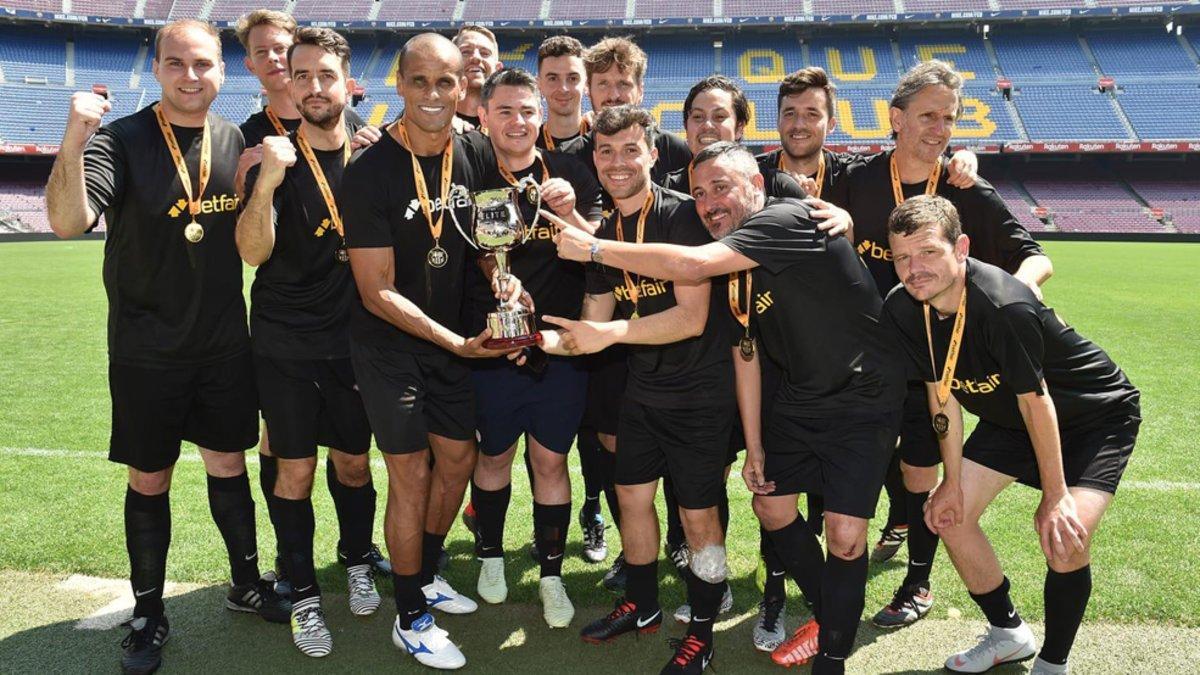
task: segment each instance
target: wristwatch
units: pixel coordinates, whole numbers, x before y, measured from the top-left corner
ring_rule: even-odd
[[[600,241],[598,240],[592,243],[590,247],[590,258],[592,262],[597,263],[601,263],[600,246]]]

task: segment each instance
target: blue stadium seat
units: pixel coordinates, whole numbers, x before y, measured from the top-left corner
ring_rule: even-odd
[[[1194,82],[1173,84],[1132,84],[1123,86],[1118,100],[1140,139],[1147,140],[1200,140],[1200,88],[1200,84]]]
[[[991,39],[1003,73],[1019,85],[1026,82],[1053,82],[1074,81],[1095,83],[1096,79],[1095,71],[1074,34],[1061,31],[1046,32],[1012,33],[1000,32],[993,35]]]
[[[1014,96],[1014,101],[1031,140],[1122,140],[1131,138],[1122,124],[1114,108],[1110,97],[1084,85],[1028,85],[1022,87]]]
[[[3,69],[7,81],[19,83],[26,81],[26,78],[39,81],[44,78],[45,83],[61,85],[65,83],[66,42],[61,32],[57,31],[13,27],[0,29],[0,65]]]
[[[1086,33],[1086,38],[1104,74],[1114,76],[1120,85],[1127,78],[1158,80],[1171,77],[1181,77],[1200,82],[1200,69],[1178,42],[1176,37],[1159,30],[1141,30],[1119,29]]]

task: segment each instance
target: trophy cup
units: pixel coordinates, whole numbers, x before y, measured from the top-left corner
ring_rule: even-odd
[[[499,281],[503,283],[509,278],[508,253],[515,247],[525,243],[529,238],[540,216],[536,214],[541,205],[541,195],[538,182],[531,176],[526,176],[514,187],[493,189],[472,193],[458,185],[452,190],[454,201],[463,196],[470,199],[473,224],[469,233],[464,230],[455,215],[455,209],[449,210],[455,226],[466,241],[476,248],[491,253],[496,262]],[[496,311],[487,314],[487,324],[492,336],[483,343],[488,349],[511,349],[529,346],[540,343],[542,339],[532,312],[521,306],[511,307],[501,302]],[[529,201],[535,207],[533,221],[526,224],[519,205],[522,199]]]

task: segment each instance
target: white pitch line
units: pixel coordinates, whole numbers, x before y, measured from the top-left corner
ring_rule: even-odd
[[[11,455],[16,456],[79,459],[105,459],[108,453],[102,451],[88,451],[57,449],[31,448],[0,447],[0,455]],[[1120,483],[1120,490],[1133,490],[1177,492],[1200,492],[1200,482],[1174,481],[1152,479],[1150,480],[1125,480]],[[181,454],[179,461],[194,462],[201,461],[197,453],[186,452]],[[383,460],[377,457],[371,460],[372,467],[385,468]],[[740,479],[736,473],[731,473],[730,480]],[[573,473],[580,473],[576,469]]]

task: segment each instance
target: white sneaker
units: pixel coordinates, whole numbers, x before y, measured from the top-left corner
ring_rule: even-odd
[[[997,665],[1022,661],[1034,656],[1037,651],[1037,642],[1028,625],[1023,621],[1018,627],[1010,629],[990,626],[988,631],[979,637],[979,642],[971,648],[953,655],[946,660],[945,667],[953,672],[974,673],[982,673]]]
[[[1029,675],[1066,675],[1069,671],[1067,664],[1052,664],[1038,657],[1035,660],[1029,672]]]
[[[429,606],[450,614],[467,614],[475,612],[478,608],[477,603],[468,597],[457,592],[440,575],[435,575],[433,582],[421,588]]]
[[[731,611],[733,607],[733,599],[730,585],[726,585],[719,609],[719,614],[725,614]],[[674,614],[676,621],[680,623],[690,623],[692,613],[690,604],[684,603],[677,608]]]
[[[539,582],[539,593],[543,607],[543,616],[550,628],[563,628],[570,624],[574,616],[575,610],[567,594],[561,578],[557,576],[542,577]]]
[[[432,668],[449,670],[461,668],[467,663],[465,657],[455,644],[451,642],[446,631],[436,626],[433,617],[426,612],[413,622],[411,630],[401,629],[398,615],[393,625],[392,638],[394,645],[411,655],[421,664]]]
[[[293,605],[291,613],[291,626],[293,641],[297,648],[307,656],[316,657],[324,657],[332,651],[332,635],[326,625],[318,596],[299,601]]]
[[[507,596],[508,589],[506,584],[504,559],[499,557],[481,559],[481,566],[477,584],[477,592],[482,599],[491,604],[499,604],[504,602]]]
[[[377,591],[374,581],[372,567],[369,563],[347,567],[348,598],[350,611],[356,616],[369,616],[377,610],[381,603],[381,598]]]

